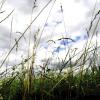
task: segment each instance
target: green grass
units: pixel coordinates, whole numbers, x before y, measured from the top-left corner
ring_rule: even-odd
[[[39,100],[58,100],[76,100],[80,97],[83,97],[89,95],[96,95],[100,96],[100,70],[96,70],[98,71],[92,72],[86,71],[82,76],[78,74],[75,76],[71,75],[73,74],[66,75],[68,74],[61,75],[60,77],[56,77],[55,74],[52,73],[48,75],[48,74],[41,76],[41,75],[37,77],[33,80],[32,80],[31,91],[25,90],[24,86],[24,82],[19,78],[20,76],[21,75],[17,75],[13,77],[7,78],[2,80],[1,79],[2,83],[0,90],[0,93],[3,99],[6,100]]]

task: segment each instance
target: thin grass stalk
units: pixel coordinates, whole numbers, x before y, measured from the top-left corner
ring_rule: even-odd
[[[50,0],[43,8],[38,14],[32,21],[22,34],[18,39],[19,40],[15,41],[18,43],[27,31],[30,27],[35,21],[44,10],[51,2],[53,0]],[[2,67],[5,62],[12,51],[16,46],[18,44],[15,43],[8,53],[7,54],[0,66],[0,69]]]

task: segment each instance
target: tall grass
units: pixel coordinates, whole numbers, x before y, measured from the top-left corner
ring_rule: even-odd
[[[99,66],[97,62],[97,59],[99,59],[98,53],[99,51],[99,44],[97,41],[97,37],[94,44],[92,44],[93,37],[98,35],[97,34],[98,28],[100,18],[96,19],[98,15],[99,17],[99,10],[95,15],[93,19],[90,24],[89,30],[87,30],[88,39],[82,50],[76,53],[76,49],[72,51],[74,51],[72,55],[71,54],[71,47],[68,47],[68,52],[67,50],[65,56],[64,60],[58,62],[62,62],[57,70],[49,69],[49,65],[48,63],[49,59],[47,59],[44,65],[40,65],[40,69],[41,71],[37,73],[35,71],[35,62],[38,46],[39,46],[42,34],[45,27],[45,25],[41,33],[39,29],[35,34],[34,32],[34,41],[33,46],[32,53],[30,56],[29,54],[27,58],[22,59],[22,62],[13,66],[12,67],[12,68],[7,69],[7,72],[12,72],[10,73],[6,73],[6,69],[4,72],[0,73],[0,100],[77,100],[84,99],[86,96],[91,95],[96,96],[100,96],[100,70]],[[1,64],[0,68],[2,68],[7,59],[13,50],[19,42],[24,35],[34,22],[48,5],[53,1],[51,0],[50,0],[40,12],[36,17],[36,18],[32,20],[30,24],[17,40],[6,56]],[[70,40],[73,42],[75,42],[72,38],[61,37],[56,41],[60,41],[65,39]],[[7,17],[0,21],[0,23],[7,19],[11,14],[12,14],[13,10]],[[47,22],[51,11],[53,7],[52,5],[52,7],[46,21]],[[94,26],[94,22],[97,19],[97,23]],[[73,63],[73,58],[77,57],[77,58]],[[53,40],[49,40],[47,41],[52,41],[55,43],[57,42]],[[66,68],[67,72],[63,72]],[[63,15],[63,9],[61,9],[62,13]],[[8,74],[6,77],[4,75]],[[55,4],[55,0],[53,5]],[[94,28],[94,30],[91,29]],[[69,58],[68,60],[66,59]]]

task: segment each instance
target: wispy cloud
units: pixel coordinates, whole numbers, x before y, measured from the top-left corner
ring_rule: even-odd
[[[40,47],[37,52],[37,62],[41,61],[41,59],[46,59],[52,56],[52,54],[54,51],[56,55],[59,51],[59,56],[62,58],[66,57],[65,56],[65,49],[67,45],[68,44],[72,44],[73,48],[77,48],[80,50],[81,48],[84,44],[86,39],[88,38],[86,34],[86,29],[89,24],[90,18],[90,16],[89,15],[93,8],[95,2],[94,2],[95,0],[86,0],[79,0],[79,2],[75,2],[74,0],[68,0],[70,1],[64,0],[62,2],[58,1],[55,4],[48,19],[47,23],[45,23],[46,17],[47,19],[48,12],[50,9],[51,5],[46,9],[31,27],[31,30],[30,30],[23,36],[27,39],[25,40],[23,37],[19,44],[19,52],[20,52],[17,58],[17,59],[21,59],[21,55],[25,54],[29,45],[28,44],[29,35],[30,31],[31,31],[31,36],[30,41],[31,39],[31,43],[30,50],[31,48],[32,50],[34,33],[39,27],[42,31],[43,26],[45,25],[44,31],[43,31],[41,39],[41,43]],[[13,34],[12,42],[15,42],[15,38],[16,39],[21,35],[15,32],[23,32],[25,29],[29,24],[31,20],[31,18],[32,8],[34,3],[33,1],[35,0],[7,0],[6,6],[7,5],[8,5],[6,8],[8,7],[10,10],[14,8],[15,8],[15,10],[13,16],[13,29],[12,36]],[[9,23],[5,22],[0,25],[0,33],[1,31],[0,38],[0,48],[5,49],[5,48],[8,49],[9,47],[11,26],[10,27],[11,21],[11,19],[8,21]],[[37,5],[39,6],[34,9],[32,19],[35,17],[38,12],[48,1],[49,0],[37,0]],[[60,37],[61,39],[63,37],[69,37],[77,42],[72,43],[74,42],[70,40],[65,40],[57,41]],[[46,42],[50,40],[52,40],[56,42],[56,43],[49,44]],[[13,62],[13,56],[16,56],[13,54],[12,53],[10,57],[12,62]],[[62,3],[63,12],[62,14],[61,10],[61,5]],[[97,3],[97,8],[99,8],[100,3]],[[21,52],[25,50],[25,52],[23,53]],[[88,14],[88,18],[87,16]]]

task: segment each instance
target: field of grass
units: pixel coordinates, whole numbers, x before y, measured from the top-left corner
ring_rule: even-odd
[[[36,73],[35,70],[35,58],[37,53],[37,49],[39,45],[41,38],[42,33],[41,32],[39,36],[39,29],[36,34],[35,32],[34,35],[34,44],[31,56],[29,56],[26,58],[24,58],[22,62],[16,65],[12,66],[12,68],[8,69],[7,69],[1,73],[0,74],[0,100],[89,100],[92,96],[92,100],[93,100],[98,97],[98,100],[100,100],[100,67],[98,63],[99,59],[100,59],[99,54],[99,49],[100,47],[97,39],[98,35],[98,31],[100,18],[98,18],[99,16],[100,11],[98,11],[93,17],[90,24],[89,28],[87,31],[87,35],[88,37],[85,44],[83,50],[76,53],[75,49],[73,54],[71,55],[70,47],[69,46],[68,50],[65,55],[66,55],[64,61],[63,59],[60,66],[59,64],[59,69],[53,70],[54,69],[49,69],[48,58],[45,62],[45,66],[40,66],[41,71],[40,71]],[[12,47],[3,61],[0,66],[1,69],[3,66],[10,54],[13,50],[18,44],[20,40],[31,26],[38,17],[42,12],[48,5],[49,5],[50,1],[40,12],[36,17],[35,19],[31,21],[30,25],[27,28],[22,34]],[[58,41],[66,39],[70,39],[71,41],[75,41],[70,38],[62,37],[64,38],[59,38]],[[2,22],[6,20],[11,14],[12,14],[13,10],[8,16],[1,21]],[[73,62],[72,60],[77,56],[78,56],[76,60]],[[95,42],[92,42],[93,38],[95,35]],[[94,25],[94,21],[98,21],[95,23]],[[57,41],[49,40],[55,42]],[[66,69],[68,71],[63,71]],[[45,23],[47,22],[48,18],[47,19]]]
[[[100,70],[94,69],[91,70],[93,71],[89,71],[88,69],[83,73],[85,74],[79,73],[75,75],[74,77],[72,73],[68,74],[63,73],[65,74],[59,76],[55,75],[56,73],[49,72],[49,73],[42,74],[34,77],[32,76],[30,76],[34,78],[30,79],[26,79],[24,73],[14,75],[13,77],[9,77],[5,78],[2,80],[0,80],[0,92],[2,100],[80,100],[80,98],[84,100],[89,96],[93,98],[94,97],[99,97],[100,100]]]

